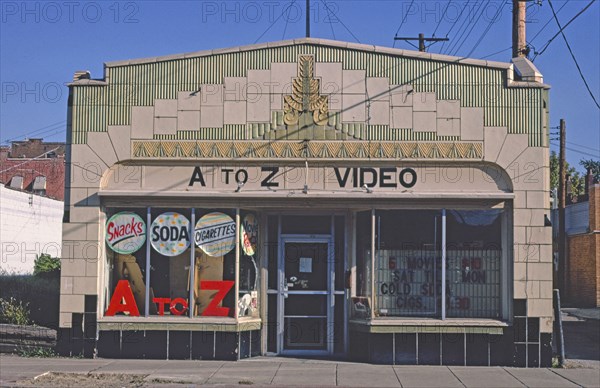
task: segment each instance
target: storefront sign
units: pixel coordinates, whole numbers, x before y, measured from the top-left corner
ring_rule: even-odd
[[[203,312],[201,316],[229,316],[230,307],[225,307],[219,306],[227,294],[231,289],[235,283],[234,281],[200,281],[200,289],[207,290],[217,290],[217,291],[213,298]]]
[[[382,270],[380,274],[382,282],[378,284],[377,293],[381,302],[379,311],[381,315],[409,315],[432,314],[436,313],[436,299],[441,293],[441,282],[438,275],[440,271],[439,264],[436,260],[434,253],[430,252],[406,251],[395,251],[395,253],[402,253],[402,257],[391,256],[391,251],[381,250],[379,258],[379,266]]]
[[[242,249],[245,255],[252,256],[256,253],[256,249],[258,241],[258,221],[254,214],[249,214],[245,216],[243,221],[241,225],[240,241]]]
[[[414,169],[410,168],[398,169],[395,167],[369,168],[371,167],[361,168],[333,168],[337,182],[340,188],[344,188],[350,186],[354,188],[363,187],[399,188],[397,187],[409,188],[413,187],[417,181],[417,175]]]
[[[153,302],[157,304],[158,310],[157,308],[158,315],[164,315],[165,305],[169,305],[169,309],[172,315],[183,315],[188,309],[188,303],[186,299],[182,298],[177,298],[173,299],[167,298],[153,298]],[[177,308],[180,304],[181,308]]]
[[[190,238],[189,233],[190,221],[184,216],[175,212],[166,212],[158,216],[153,222],[151,228],[151,244],[154,249],[161,254],[167,256],[177,256],[185,252],[190,245]]]
[[[122,254],[130,254],[135,252],[143,246],[146,240],[146,225],[143,219],[137,214],[129,212],[121,212],[114,215],[108,220],[106,228],[106,242],[111,249],[116,252]]]
[[[132,316],[140,316],[139,310],[128,280],[119,280],[111,298],[108,308],[105,313],[105,316],[113,316],[118,313],[123,313]]]
[[[395,257],[389,256],[389,251],[381,250],[379,259],[380,277],[377,288],[377,294],[380,301],[380,315],[391,315],[432,314],[436,312],[436,306],[442,294],[441,272],[442,274],[441,260],[428,251],[418,253],[413,251],[409,252],[394,251],[403,257]],[[479,310],[486,309],[493,310],[497,309],[495,296],[499,294],[499,268],[497,268],[501,255],[501,250],[451,250],[447,252],[446,276],[447,280],[446,289],[446,306],[449,313],[465,316],[469,314],[477,314]],[[490,299],[474,305],[470,299],[487,295]],[[496,280],[490,282],[490,276]]]
[[[342,168],[334,167],[324,169],[322,178],[324,182],[340,189],[363,188],[361,187],[393,189],[397,188],[412,188],[417,182],[417,172],[412,168],[382,167],[358,167]],[[305,171],[301,168],[286,168],[275,166],[265,166],[261,167],[231,168],[222,167],[215,173],[211,172],[212,181],[221,185],[227,186],[231,185],[240,188],[249,183],[254,187],[259,187],[273,190],[286,187],[290,183],[295,181],[302,182],[296,176],[302,175]],[[199,167],[195,167],[192,172],[187,187],[209,187],[205,178],[205,172]],[[322,172],[312,167],[313,179]],[[311,184],[320,182],[307,182]]]
[[[235,221],[229,216],[223,213],[217,212],[205,214],[196,224],[194,234],[194,238],[195,244],[209,256],[217,257],[223,256],[231,251],[235,247],[236,227]]]
[[[148,165],[139,171],[135,178],[139,185],[135,188],[144,191],[203,193],[207,195],[226,194],[233,196],[294,195],[317,194],[363,196],[372,193],[398,194],[407,192],[416,193],[452,192],[507,193],[512,191],[512,185],[508,176],[500,167],[490,164],[459,164],[455,161],[439,162],[397,161],[393,164],[383,165],[376,164],[324,165],[316,162],[308,161],[308,167],[304,162],[296,161],[287,165],[242,165],[238,164],[222,165],[201,164],[193,166],[172,166]],[[104,190],[108,192],[123,190],[122,183],[110,180]],[[121,167],[114,174],[127,174],[131,171]]]
[[[134,297],[130,284],[128,280],[120,280],[115,288],[108,307],[104,316],[113,316],[118,313],[122,313],[131,316],[140,316],[140,312]],[[231,308],[219,306],[228,293],[234,286],[234,281],[200,281],[200,290],[216,290],[216,292],[202,313],[202,316],[228,316]],[[157,306],[158,315],[163,315],[167,304],[172,315],[183,315],[188,309],[189,304],[187,300],[183,298],[160,298],[156,297],[152,299]]]

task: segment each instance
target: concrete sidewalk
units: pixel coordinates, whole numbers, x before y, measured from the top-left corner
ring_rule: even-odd
[[[161,386],[168,385],[181,387],[199,385],[209,385],[298,386],[412,387],[600,387],[600,369],[528,369],[492,367],[394,366],[375,365],[336,361],[309,360],[274,357],[261,357],[235,362],[211,361],[114,360],[104,359],[41,358],[25,358],[3,354],[0,358],[0,381],[2,386],[123,386],[135,384],[139,386]],[[49,374],[33,379],[47,372],[77,373],[77,375]],[[115,375],[121,379],[117,382]]]

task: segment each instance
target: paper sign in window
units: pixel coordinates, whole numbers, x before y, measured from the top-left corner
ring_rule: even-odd
[[[299,260],[299,272],[302,273],[311,273],[312,271],[312,258],[308,257],[301,257]]]

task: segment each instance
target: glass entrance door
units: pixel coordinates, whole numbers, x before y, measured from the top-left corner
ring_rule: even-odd
[[[330,236],[302,236],[286,237],[282,236],[279,267],[280,279],[280,310],[279,323],[280,331],[279,352],[285,354],[331,354],[333,350],[333,307],[334,303],[333,294],[333,246]]]

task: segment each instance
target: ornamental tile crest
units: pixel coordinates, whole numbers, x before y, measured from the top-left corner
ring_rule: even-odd
[[[401,142],[379,141],[355,141],[343,142],[321,141],[300,142],[296,141],[247,141],[243,142],[235,141],[132,141],[132,158],[137,159],[234,159],[295,159],[304,160],[308,159],[343,160],[352,159],[379,160],[481,160],[483,156],[483,143],[479,142]]]
[[[319,95],[320,85],[320,80],[314,78],[314,60],[313,56],[307,55],[300,55],[298,61],[298,77],[293,78],[292,87],[292,94],[284,96],[284,123],[287,125],[294,125],[298,124],[300,117],[303,113],[312,114],[313,123],[320,126],[326,125],[328,120],[328,97]]]

